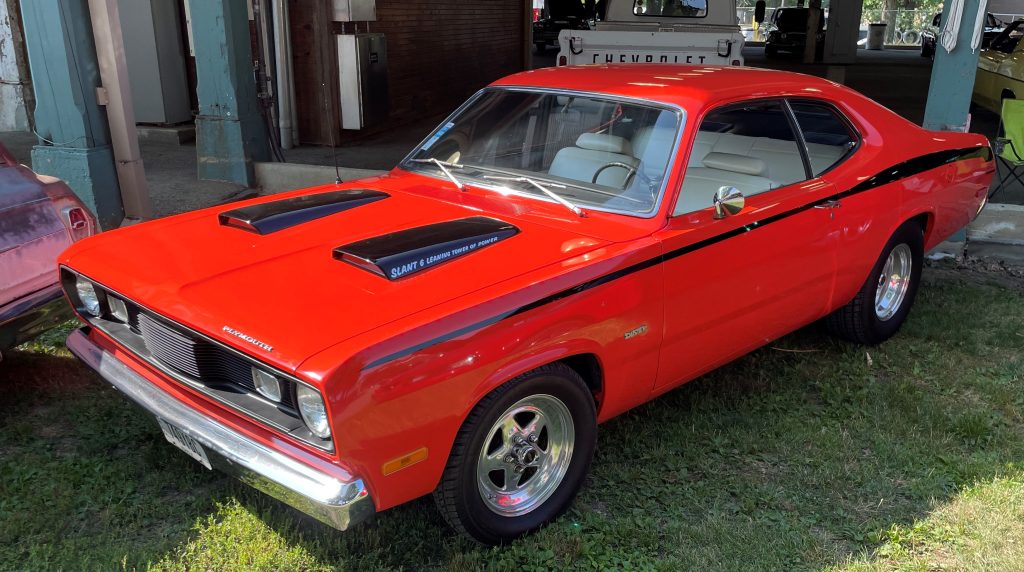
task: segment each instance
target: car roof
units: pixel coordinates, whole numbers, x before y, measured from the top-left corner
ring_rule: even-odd
[[[598,64],[590,65],[543,68],[510,75],[494,82],[493,86],[509,86],[588,92],[648,100],[693,110],[721,102],[764,97],[838,95],[837,90],[846,91],[841,85],[821,78],[790,72],[738,66],[710,66],[663,64]]]

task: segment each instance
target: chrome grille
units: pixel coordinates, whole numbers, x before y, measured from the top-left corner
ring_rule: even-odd
[[[220,347],[190,333],[176,328],[152,316],[132,303],[129,311],[132,328],[141,335],[150,354],[162,364],[208,387],[232,387],[248,393],[255,393],[250,362]],[[290,380],[279,378],[282,385],[282,405],[294,408],[293,389]]]

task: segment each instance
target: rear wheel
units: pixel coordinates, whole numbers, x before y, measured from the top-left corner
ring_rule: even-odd
[[[917,222],[907,222],[898,229],[890,239],[861,289],[851,302],[836,311],[826,319],[826,325],[833,334],[854,342],[872,345],[881,343],[895,334],[907,317],[915,299],[920,279],[923,261],[923,230]]]
[[[482,543],[497,544],[511,540],[536,529],[560,515],[569,507],[586,475],[596,443],[596,411],[592,395],[578,374],[564,364],[554,363],[531,371],[503,385],[484,398],[472,411],[458,434],[441,481],[434,493],[436,503],[447,521],[457,530]]]

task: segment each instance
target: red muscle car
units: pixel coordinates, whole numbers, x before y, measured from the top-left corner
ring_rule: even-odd
[[[838,335],[860,343],[878,344],[897,332],[914,302],[925,252],[968,223],[982,209],[994,167],[988,142],[980,135],[925,131],[841,84],[796,74],[736,67],[615,65],[553,68],[511,75],[476,93],[391,172],[383,176],[264,197],[112,231],[70,247],[60,260],[66,294],[86,325],[68,338],[69,349],[156,418],[169,440],[206,466],[222,469],[341,530],[375,513],[430,493],[453,527],[484,543],[501,543],[541,526],[566,510],[585,477],[594,451],[597,424],[820,318]]]

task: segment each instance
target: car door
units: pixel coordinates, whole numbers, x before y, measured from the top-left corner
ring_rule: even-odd
[[[1013,77],[1019,82],[1024,71],[1024,46],[1019,45],[1024,29],[1024,22],[1018,21],[1010,25],[992,41],[988,49],[982,51],[979,57],[978,70],[974,91],[977,102],[999,113],[1004,88],[1014,92],[1016,97],[1024,97],[1024,93],[1015,93]]]
[[[693,141],[690,158],[672,219],[658,235],[665,248],[665,329],[656,390],[662,390],[694,377],[823,316],[830,306],[836,269],[837,232],[840,210],[828,200],[837,190],[818,176],[850,154],[855,146],[848,125],[839,125],[828,107],[817,103],[805,109],[804,125],[813,141],[807,143],[788,102],[780,99],[748,102],[716,109],[705,116]],[[711,198],[719,186],[734,186],[746,195],[746,206],[740,213],[716,220]]]

